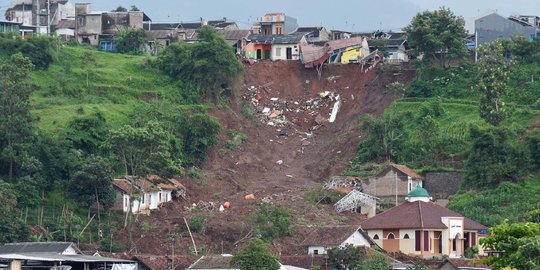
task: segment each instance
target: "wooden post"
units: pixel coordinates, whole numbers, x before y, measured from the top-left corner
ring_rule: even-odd
[[[191,238],[194,249],[196,255],[198,255],[198,253],[195,242],[190,229],[186,219],[187,218],[183,217],[185,224],[188,230],[189,234]]]

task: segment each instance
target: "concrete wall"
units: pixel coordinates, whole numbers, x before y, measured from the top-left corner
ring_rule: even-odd
[[[519,24],[495,13],[494,13],[475,20],[475,30],[477,33],[478,45],[488,43],[496,40],[503,39],[509,39],[515,35],[522,35],[529,39],[536,37],[538,30],[534,27],[530,26],[530,27]]]
[[[299,49],[299,44],[274,44],[272,47],[271,59],[274,61],[279,60],[299,60],[299,54],[300,56]],[[287,48],[290,48],[292,52],[292,57],[291,59],[287,59]]]
[[[441,199],[448,199],[451,195],[455,194],[459,190],[459,186],[463,178],[463,173],[448,172],[440,173],[431,172],[426,174],[425,179],[424,186],[434,200]]]
[[[393,170],[388,170],[385,174],[380,176],[362,180],[363,192],[377,197],[384,198],[394,198],[396,193],[396,183],[397,185],[397,194],[401,201],[403,201],[405,196],[407,196],[408,192],[408,179],[407,175],[397,172],[397,182],[396,179],[396,172]]]

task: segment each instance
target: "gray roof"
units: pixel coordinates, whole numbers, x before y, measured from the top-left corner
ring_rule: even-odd
[[[38,252],[36,253],[29,253],[19,254],[15,253],[11,254],[0,254],[0,259],[9,260],[25,260],[38,261],[61,262],[65,261],[70,262],[104,262],[127,263],[135,263],[134,261],[104,257],[99,256],[79,255],[61,255],[45,253]]]
[[[296,44],[300,43],[300,42],[304,36],[303,33],[301,34],[279,35],[270,35],[252,34],[247,37],[246,40],[253,43],[274,44]]]
[[[0,247],[0,254],[26,253],[44,253],[42,252],[51,253],[56,253],[60,254],[62,253],[71,246],[72,246],[72,242],[23,242],[19,243],[8,243]]]

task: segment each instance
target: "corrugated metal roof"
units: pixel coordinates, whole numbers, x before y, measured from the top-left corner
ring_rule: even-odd
[[[135,263],[134,261],[104,257],[99,256],[79,255],[59,255],[55,254],[45,253],[35,252],[37,253],[18,253],[0,254],[0,259],[11,260],[25,260],[38,261],[61,262],[95,262],[128,263]]]
[[[23,253],[29,253],[44,252],[61,254],[73,244],[70,242],[23,242],[19,243],[8,243],[0,247],[0,254]]]
[[[303,34],[278,35],[267,35],[255,34],[251,34],[245,39],[248,41],[253,43],[272,44],[296,44],[300,43],[300,42],[304,36]]]

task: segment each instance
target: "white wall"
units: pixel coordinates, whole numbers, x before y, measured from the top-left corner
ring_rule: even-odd
[[[272,44],[271,60],[275,61],[278,60],[299,60],[299,44],[274,44],[273,46]],[[291,48],[292,52],[292,59],[287,59],[287,48]]]
[[[155,191],[157,192],[152,192],[147,195],[149,195],[149,199],[147,196],[148,199],[149,207],[150,210],[157,209],[159,204],[158,200],[159,198],[159,194],[158,196],[159,191]]]
[[[317,254],[326,254],[326,248],[323,246],[309,246],[308,249],[308,255],[312,255],[315,254],[315,250],[319,251],[318,252]]]
[[[75,31],[73,29],[69,29],[63,28],[62,29],[58,29],[54,32],[58,35],[61,36],[65,36],[74,37],[75,35]]]
[[[405,229],[401,229],[399,233],[400,233],[400,249],[403,253],[407,254],[416,253],[415,248],[415,230]],[[408,233],[409,239],[404,239],[406,233],[407,235]]]
[[[343,242],[340,246],[344,246],[348,244],[352,244],[354,246],[368,246],[369,248],[370,244],[369,241],[360,233],[357,231],[355,231],[352,235]]]

